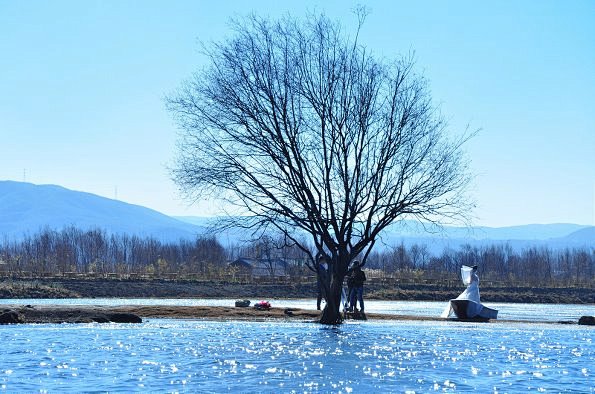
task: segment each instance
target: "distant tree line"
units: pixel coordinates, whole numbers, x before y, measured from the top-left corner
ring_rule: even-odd
[[[401,244],[386,252],[375,254],[367,264],[368,268],[376,268],[383,272],[420,273],[433,278],[447,277],[458,278],[461,265],[478,265],[482,280],[494,281],[535,287],[552,285],[561,286],[593,286],[595,282],[595,248],[570,248],[555,250],[542,246],[533,246],[515,250],[508,244],[495,244],[483,246],[462,245],[459,249],[445,248],[440,255],[432,255],[426,245],[414,245],[408,248]]]
[[[59,231],[45,229],[32,236],[25,236],[22,240],[16,241],[5,240],[0,245],[0,270],[13,274],[31,272],[41,275],[63,273],[106,273],[127,274],[132,273],[160,275],[173,272],[182,273],[192,272],[206,275],[211,272],[221,270],[227,260],[227,252],[214,237],[200,237],[193,241],[183,240],[176,242],[163,242],[153,238],[122,234],[109,234],[99,229],[82,230],[72,226]]]
[[[154,238],[120,234],[110,234],[98,229],[82,230],[75,227],[69,227],[60,231],[45,229],[16,241],[5,239],[0,242],[0,273],[12,276],[24,275],[45,276],[76,274],[127,275],[131,274],[148,275],[155,277],[209,279],[215,278],[226,279],[232,278],[236,274],[227,263],[239,257],[257,258],[265,260],[282,259],[293,263],[293,269],[289,271],[292,276],[301,277],[314,275],[306,267],[307,254],[299,248],[289,246],[281,239],[266,236],[256,241],[224,247],[214,236],[171,242],[160,241]],[[518,286],[593,286],[595,282],[595,248],[582,248],[555,250],[545,247],[528,247],[519,251],[506,244],[499,244],[478,247],[463,245],[457,249],[445,248],[440,255],[431,254],[427,245],[413,245],[408,247],[402,244],[395,247],[372,253],[367,260],[366,268],[379,277],[390,278],[444,278],[457,279],[461,265],[478,265],[482,280],[503,282]]]

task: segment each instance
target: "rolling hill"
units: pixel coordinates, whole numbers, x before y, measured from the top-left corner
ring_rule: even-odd
[[[85,230],[98,228],[110,233],[150,236],[163,241],[171,241],[183,238],[193,238],[198,234],[204,233],[204,228],[178,220],[148,208],[102,197],[93,194],[71,190],[55,185],[36,185],[29,183],[9,181],[0,181],[0,238],[18,239],[26,234],[33,234],[44,228],[59,230],[65,227],[74,226]]]
[[[477,247],[496,244],[506,244],[516,250],[534,246],[545,247],[552,249],[595,247],[595,227],[591,226],[572,224],[535,224],[495,228],[489,227],[461,227],[445,226],[441,227],[423,226],[415,221],[401,221],[390,226],[382,234],[376,245],[379,250],[396,246],[402,244],[409,247],[415,244],[427,246],[429,251],[435,254],[439,254],[446,248],[456,248],[466,244]],[[239,242],[247,236],[245,231],[231,229],[218,234],[222,242]],[[203,227],[213,226],[215,218],[190,216],[178,216],[177,219]]]
[[[192,239],[198,235],[215,234],[224,245],[241,242],[246,235],[246,230],[233,229],[213,234],[209,228],[214,224],[213,218],[195,217],[171,217],[151,209],[83,192],[75,191],[54,185],[36,185],[29,183],[10,181],[0,181],[0,239],[18,239],[27,234],[33,234],[44,228],[58,230],[70,226],[86,229],[99,228],[109,233],[149,236],[165,241],[175,241],[181,238]],[[380,249],[401,244],[406,246],[426,244],[432,253],[439,253],[446,247],[456,248],[464,244],[475,246],[506,243],[515,249],[521,249],[530,246],[546,246],[553,249],[572,247],[595,247],[595,227],[575,224],[534,224],[519,226],[495,228],[487,227],[457,227],[427,228],[414,221],[403,221],[390,226],[383,234],[377,245]]]

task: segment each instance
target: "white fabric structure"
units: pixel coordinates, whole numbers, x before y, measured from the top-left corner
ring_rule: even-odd
[[[463,283],[463,284],[468,285],[471,283],[472,275],[473,268],[468,266],[463,265],[460,270]]]
[[[455,299],[458,300],[468,300],[473,302],[468,303],[467,310],[467,317],[474,317],[479,315],[484,307],[481,303],[479,289],[479,278],[472,267],[462,266],[461,269],[461,276],[463,283],[467,285],[466,289]],[[450,300],[448,305],[442,313],[440,317],[447,318],[453,314],[455,314]]]
[[[479,286],[479,279],[475,271],[471,267],[463,266],[461,268],[461,275],[463,282],[468,287],[455,299],[464,299],[473,301],[479,304],[481,303],[480,299]]]

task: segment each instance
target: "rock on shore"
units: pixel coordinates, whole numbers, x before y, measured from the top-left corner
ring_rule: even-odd
[[[0,308],[0,324],[37,323],[141,323],[142,319],[138,315],[128,312],[115,311],[100,307],[79,307],[57,306],[32,306],[28,305],[8,308]]]
[[[0,313],[0,324],[11,324],[22,323],[21,319],[19,315],[16,311],[12,310],[5,310],[1,312]]]

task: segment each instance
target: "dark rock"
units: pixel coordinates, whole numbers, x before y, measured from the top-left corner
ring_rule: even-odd
[[[98,323],[109,323],[110,321],[110,319],[105,315],[103,314],[93,315],[92,321]]]
[[[89,323],[91,323],[98,322],[95,319],[87,316],[80,316],[78,317],[69,319],[69,320],[64,323],[68,323],[83,324]]]
[[[242,299],[244,300],[236,300],[235,302],[235,306],[238,307],[249,307],[251,302],[251,301],[247,299]]]
[[[288,316],[292,316],[294,315],[293,310],[292,308],[285,308],[284,310],[284,314]]]
[[[579,320],[578,324],[581,325],[595,325],[595,316],[582,316]]]
[[[111,313],[107,315],[108,319],[112,322],[119,323],[142,323],[142,319],[137,315],[132,313]]]
[[[344,317],[345,319],[362,320],[367,320],[367,317],[363,311],[356,310],[354,311],[347,311],[344,313]]]
[[[14,324],[21,323],[21,320],[19,315],[16,311],[10,310],[9,310],[0,314],[0,324]]]

